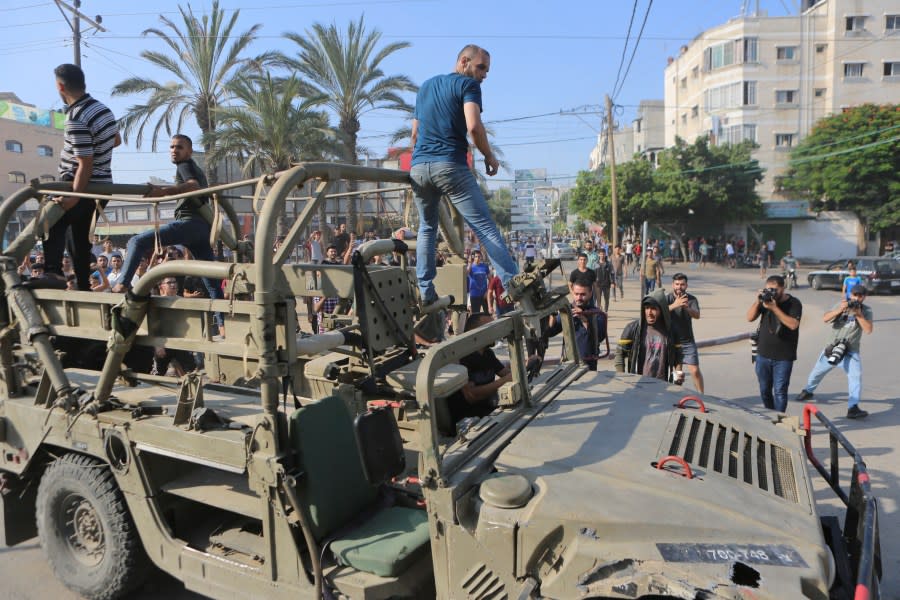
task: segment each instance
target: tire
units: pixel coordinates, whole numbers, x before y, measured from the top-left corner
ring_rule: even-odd
[[[87,598],[95,600],[111,600],[122,597],[141,585],[148,574],[150,565],[124,499],[108,466],[92,458],[70,453],[54,461],[47,469],[41,479],[37,494],[36,517],[40,545],[55,575],[64,585]]]
[[[822,288],[822,284],[821,280],[818,276],[814,276],[811,280],[810,283],[811,287],[816,290],[821,290]]]

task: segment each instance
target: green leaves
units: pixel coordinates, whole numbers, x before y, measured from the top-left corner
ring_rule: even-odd
[[[750,155],[754,146],[748,143],[733,145],[709,146],[706,139],[698,139],[693,145],[676,138],[676,145],[659,153],[659,166],[655,168],[641,157],[617,166],[617,182],[619,221],[623,226],[636,225],[645,220],[658,224],[683,228],[688,222],[715,224],[752,219],[761,213],[761,202],[755,190],[756,183],[762,179],[762,171]],[[600,174],[580,172],[572,195],[572,209],[583,217],[594,221],[611,222],[611,202],[609,174],[607,170]]]
[[[791,169],[778,181],[785,189],[809,200],[812,210],[843,210],[854,211],[874,229],[878,230],[900,224],[900,125],[900,106],[867,104],[850,109],[819,121],[808,136],[794,150],[791,157]]]

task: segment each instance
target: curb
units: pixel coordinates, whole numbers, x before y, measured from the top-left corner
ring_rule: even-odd
[[[704,340],[696,342],[697,347],[701,348],[732,343],[739,341],[750,339],[751,332],[750,331],[737,334]]]

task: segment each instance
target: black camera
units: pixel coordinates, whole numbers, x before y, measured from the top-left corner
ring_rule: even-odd
[[[759,294],[758,298],[761,303],[772,302],[777,296],[777,289],[773,288],[766,288]]]
[[[827,362],[832,365],[836,365],[842,361],[848,348],[848,344],[846,340],[840,340],[832,346],[826,346],[825,353],[827,357]]]
[[[862,304],[861,300],[852,299],[847,302],[847,308],[851,310],[853,310],[861,308]]]

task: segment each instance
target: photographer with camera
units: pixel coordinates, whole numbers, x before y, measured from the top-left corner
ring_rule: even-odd
[[[750,323],[760,318],[757,343],[757,355],[755,361],[755,370],[759,384],[761,398],[765,407],[783,412],[787,409],[788,388],[799,339],[799,328],[802,315],[802,304],[797,298],[785,293],[785,279],[777,274],[766,278],[766,288],[759,291],[758,296],[747,310],[747,319]]]
[[[871,308],[865,305],[866,287],[857,283],[850,291],[850,300],[844,299],[832,309],[824,314],[823,321],[831,324],[831,332],[828,344],[820,355],[810,374],[806,385],[797,397],[797,401],[805,401],[812,398],[815,390],[827,373],[838,366],[848,375],[848,407],[847,418],[854,419],[867,417],[869,413],[859,407],[862,375],[860,345],[863,332],[870,335],[873,330],[873,316]]]

